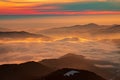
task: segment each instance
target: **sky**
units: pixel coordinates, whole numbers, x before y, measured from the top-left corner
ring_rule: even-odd
[[[71,25],[84,24],[92,23],[103,24],[119,24],[120,22],[120,0],[0,0],[0,27],[6,27],[15,28],[15,27],[18,29],[25,28],[24,26],[26,26],[26,28],[31,28],[32,29],[37,27],[41,27],[43,29],[56,27],[60,26],[62,27]]]
[[[111,14],[115,15],[116,14],[120,14],[120,4],[119,6],[120,0],[0,0],[0,15],[72,15],[89,14],[94,14],[92,15],[99,14]]]

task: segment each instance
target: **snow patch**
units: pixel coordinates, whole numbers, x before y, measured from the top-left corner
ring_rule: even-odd
[[[75,74],[80,72],[78,71],[72,70],[64,74],[64,76],[69,76],[67,77],[72,76]]]

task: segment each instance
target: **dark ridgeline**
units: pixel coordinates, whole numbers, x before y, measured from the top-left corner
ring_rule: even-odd
[[[11,64],[1,65],[0,68],[0,80],[29,80],[39,77],[43,76],[48,73],[54,70],[41,64],[36,62],[26,62],[28,63],[16,64]]]
[[[44,60],[41,62],[30,62],[19,64],[9,64],[1,65],[0,68],[0,80],[36,80],[36,79],[40,80],[38,79],[42,80],[40,79],[44,77],[43,76],[49,80],[48,78],[51,76],[53,76],[54,79],[52,80],[59,80],[57,79],[56,78],[56,74],[59,79],[60,80],[65,80],[60,76],[59,75],[60,72],[62,74],[70,70],[75,70],[74,68],[70,69],[64,68],[66,69],[60,69],[60,71],[58,67],[53,67],[55,63],[56,64],[56,65],[66,67],[70,67],[68,66],[65,66],[66,63],[66,65],[68,65],[66,61],[65,64],[63,65],[60,63],[59,63],[60,65],[58,65],[58,62],[57,64],[56,59],[54,64],[51,62],[49,64],[45,65],[46,63],[46,61]],[[96,75],[95,73],[87,71],[81,70],[80,69],[80,74],[77,75],[72,78],[72,80],[77,80],[78,78],[83,79],[90,80],[106,80],[104,79],[99,79],[99,76]],[[83,60],[82,58],[84,57],[82,56],[78,56],[77,54],[77,56],[72,54],[69,54],[64,56],[60,57],[65,60],[63,60],[63,61],[68,59],[69,63],[70,58],[72,58],[71,60],[75,58],[78,58],[76,59],[81,58],[80,59],[79,62],[83,64],[80,60]],[[92,79],[88,79],[84,76],[88,76],[86,77],[90,78]],[[87,65],[86,63],[88,62],[84,61],[85,62],[83,63]],[[48,62],[50,61],[52,60],[48,60]],[[71,64],[70,66],[72,67],[73,67]],[[75,61],[74,63],[73,65],[75,64]],[[88,74],[91,73],[90,75]],[[78,60],[74,60],[76,61]],[[76,63],[76,64],[78,63],[78,62]],[[53,66],[51,66],[52,64]],[[79,65],[81,66],[83,65]],[[94,77],[92,78],[90,77]],[[96,78],[98,77],[98,79]],[[68,78],[67,80],[69,80]],[[95,77],[95,79],[94,78]]]
[[[120,33],[120,25],[114,25],[110,27],[102,31],[105,33]]]
[[[1,39],[9,40],[14,39],[12,40],[16,39],[20,39],[33,38],[40,38],[44,40],[48,40],[52,38],[49,37],[44,35],[31,33],[23,31],[9,31],[7,32],[0,32],[0,39],[3,40]]]
[[[101,41],[103,39],[109,40],[108,41],[112,39],[120,39],[120,36],[116,36],[119,35],[120,35],[120,25],[99,25],[92,23],[84,25],[77,25],[65,27],[54,28],[42,30],[41,29],[38,33],[54,37],[54,36],[67,37],[72,36],[70,37],[75,37],[77,38],[78,36],[82,38],[89,39],[99,39],[100,37]]]
[[[93,65],[97,63],[102,64],[113,64],[108,62],[95,61],[87,59],[84,58],[84,56],[72,54],[70,53],[68,54],[63,56],[57,59],[46,59],[39,62],[30,62],[19,64],[11,64],[1,65],[0,68],[0,80],[103,80],[107,79],[108,80],[112,79],[115,80],[120,80],[119,72],[117,70],[117,76],[115,72],[114,74],[113,71],[116,71],[116,69],[108,68],[99,68]],[[70,71],[77,72],[76,74],[72,76],[67,75],[63,75],[70,72]],[[112,65],[116,65],[118,64],[114,64]],[[70,75],[72,74],[71,72]],[[105,79],[103,79],[104,77]]]
[[[69,68],[65,68],[63,69],[58,70],[54,72],[53,72],[46,76],[41,79],[35,79],[38,80],[107,80],[98,75],[92,72],[85,70],[81,70]]]
[[[61,33],[65,33],[65,34],[69,32],[69,34],[71,34],[75,33],[75,31],[79,34],[83,34],[83,32],[91,34],[91,33],[100,34],[104,32],[105,33],[120,33],[120,25],[115,24],[117,25],[100,25],[92,23],[84,25],[77,25],[65,27],[55,28],[54,28],[49,29],[41,30],[37,33],[48,34],[55,34],[56,33],[60,35],[60,33],[63,34]]]
[[[111,41],[112,38],[113,42],[115,42],[117,38],[117,41],[118,39],[120,44],[120,36],[119,38],[120,32],[120,25],[100,25],[92,23],[88,24],[82,25],[77,25],[65,27],[53,28],[41,30],[36,33],[36,34],[23,31],[13,31],[8,29],[0,28],[0,39],[3,40],[13,40],[29,38],[39,38],[46,41],[53,40],[55,36],[56,37],[57,36],[62,37],[66,37],[66,39],[70,37],[68,36],[74,37],[71,39],[77,40],[78,36],[82,38],[89,39],[97,39],[101,38],[101,40]]]
[[[103,77],[107,79],[111,79],[114,75],[115,77],[115,73],[114,72],[118,70],[115,68],[107,68],[101,67],[103,68],[99,67],[96,67],[95,64],[106,65],[113,65],[117,66],[120,64],[116,64],[104,61],[91,60],[87,59],[83,56],[70,53],[68,54],[67,54],[57,59],[46,59],[41,61],[40,63],[44,64],[44,65],[58,69],[64,68],[68,68],[81,69],[90,71],[94,72]],[[118,80],[120,79],[115,79]]]

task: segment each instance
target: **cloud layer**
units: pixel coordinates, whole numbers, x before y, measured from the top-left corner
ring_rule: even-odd
[[[35,60],[33,61],[39,61],[43,59],[50,58],[54,58],[62,56],[68,53],[73,53],[85,56],[87,58],[97,60],[105,61],[109,61],[115,63],[119,63],[119,59],[120,57],[119,52],[119,48],[116,48],[118,47],[110,43],[102,42],[88,42],[82,43],[80,42],[74,43],[63,41],[55,41],[57,42],[45,43],[18,43],[6,44],[2,44],[0,45],[0,49],[3,49],[1,50],[0,51],[0,64],[11,63],[19,63],[29,61]]]

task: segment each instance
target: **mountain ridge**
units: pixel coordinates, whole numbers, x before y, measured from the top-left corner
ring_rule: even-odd
[[[0,77],[1,75],[0,79],[3,80],[34,80],[38,79],[36,80],[41,80],[41,77],[44,77],[50,74],[55,71],[60,70],[64,68],[77,69],[82,70],[86,70],[90,72],[93,72],[104,78],[109,79],[107,80],[111,79],[112,76],[116,76],[116,79],[113,80],[119,80],[119,76],[115,75],[114,72],[119,70],[108,68],[99,68],[94,65],[94,64],[98,63],[97,64],[101,63],[99,64],[110,64],[112,63],[105,62],[95,61],[87,59],[84,58],[86,57],[79,55],[78,55],[71,53],[69,53],[65,55],[60,57],[61,58],[55,59],[46,59],[39,62],[36,62],[32,61],[19,64],[8,64],[0,65]],[[110,72],[115,71],[112,73]],[[119,74],[118,72],[117,74]],[[56,78],[54,79],[56,80]]]
[[[87,39],[91,38],[89,39],[95,39],[99,38],[101,34],[103,35],[101,36],[104,40],[104,37],[106,40],[106,36],[112,37],[116,35],[116,32],[119,36],[120,32],[119,28],[120,30],[119,26],[118,28],[119,25],[99,25],[92,23],[88,24],[82,25],[75,25],[67,27],[54,28],[42,30],[38,32],[38,33],[46,35],[53,37],[55,37],[55,38],[59,36],[60,37],[69,37],[70,36],[72,37],[76,37],[89,38]],[[108,35],[108,32],[112,32],[110,33]],[[109,35],[114,35],[112,36]],[[117,26],[117,28],[115,27]],[[116,36],[115,38],[117,38]]]
[[[0,39],[3,40],[1,39],[7,40],[14,39],[12,40],[19,39],[24,39],[33,38],[37,38],[45,40],[47,40],[51,39],[51,38],[45,35],[39,34],[30,33],[25,31],[10,31],[6,32],[0,32]]]

